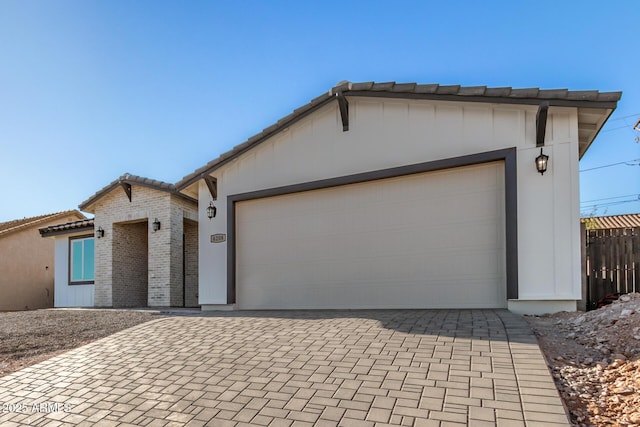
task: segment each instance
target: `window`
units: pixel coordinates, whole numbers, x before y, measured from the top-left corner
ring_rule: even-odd
[[[70,283],[74,284],[83,283],[93,283],[94,279],[94,237],[86,237],[80,238],[70,239]]]

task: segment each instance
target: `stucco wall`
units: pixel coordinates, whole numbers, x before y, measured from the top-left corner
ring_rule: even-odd
[[[537,107],[533,106],[403,100],[349,98],[350,130],[343,133],[337,103],[330,104],[212,173],[218,179],[218,216],[212,221],[207,220],[205,209],[200,209],[200,304],[226,304],[227,243],[210,244],[210,234],[227,232],[226,199],[228,195],[375,170],[513,147],[517,149],[518,211],[519,300],[575,300],[580,298],[580,275],[577,112],[575,108],[552,107],[549,111],[545,152],[550,158],[549,170],[542,176],[535,170],[534,161],[540,150],[535,145],[535,123]],[[199,181],[199,206],[207,206],[211,198],[204,182]]]
[[[54,301],[54,241],[50,239],[45,239],[40,236],[38,228],[79,219],[74,214],[67,217],[58,217],[51,221],[43,221],[34,226],[0,236],[0,311],[33,309],[53,307]]]

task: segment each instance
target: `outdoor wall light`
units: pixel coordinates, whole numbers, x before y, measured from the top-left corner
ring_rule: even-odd
[[[101,226],[96,230],[95,231],[95,236],[98,240],[99,239],[103,237],[104,237],[104,231],[102,227]]]
[[[207,217],[210,219],[215,218],[217,213],[217,209],[213,204],[213,202],[210,202],[210,204],[206,209],[207,213]]]
[[[154,232],[159,231],[161,227],[161,223],[160,222],[156,217],[155,220],[152,224],[152,228]]]
[[[547,169],[549,156],[544,154],[543,155],[543,150],[541,146],[541,148],[540,155],[536,157],[535,162],[537,170],[542,176]]]

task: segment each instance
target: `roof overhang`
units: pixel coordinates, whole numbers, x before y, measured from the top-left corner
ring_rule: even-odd
[[[231,150],[226,152],[176,183],[176,190],[195,198],[198,196],[197,182],[227,163],[322,107],[332,102],[337,102],[341,112],[344,131],[348,130],[348,122],[346,97],[361,97],[394,98],[459,102],[477,102],[497,104],[511,104],[539,106],[544,103],[550,107],[573,107],[578,109],[579,157],[582,157],[616,107],[622,92],[572,91],[565,89],[544,90],[537,88],[515,89],[510,87],[488,88],[484,86],[464,87],[458,85],[442,86],[435,84],[424,85],[412,83],[398,84],[394,82],[384,83],[365,82],[361,83],[341,82],[327,93],[321,95],[311,101]]]
[[[120,186],[131,202],[133,195],[132,185],[138,186],[164,192],[178,196],[193,203],[197,203],[197,199],[191,197],[176,190],[175,185],[160,181],[129,174],[127,173],[112,182],[97,192],[79,205],[79,209],[86,212],[95,213],[93,205],[103,197]]]
[[[53,237],[61,235],[75,234],[84,232],[89,233],[89,232],[93,233],[94,225],[94,219],[86,219],[82,220],[61,224],[40,228],[39,230],[41,237]]]

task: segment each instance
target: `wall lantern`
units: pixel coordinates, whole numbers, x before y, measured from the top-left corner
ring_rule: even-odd
[[[213,204],[213,202],[210,202],[210,204],[206,209],[207,213],[207,217],[210,219],[215,218],[217,213],[217,209]]]
[[[159,231],[161,227],[161,223],[160,222],[156,217],[155,220],[152,224],[152,228],[154,232]]]
[[[542,146],[541,148],[540,155],[536,157],[535,162],[537,170],[542,176],[547,169],[549,156],[544,154],[543,155]]]
[[[95,231],[95,236],[98,240],[99,239],[103,237],[104,237],[104,231],[102,227],[101,226],[96,230]]]

